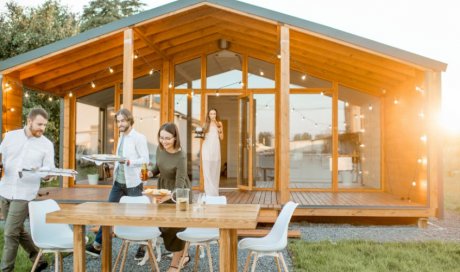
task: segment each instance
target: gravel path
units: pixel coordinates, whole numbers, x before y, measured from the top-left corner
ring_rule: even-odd
[[[460,242],[460,213],[450,212],[446,212],[444,220],[430,219],[427,229],[421,229],[414,225],[372,226],[356,226],[348,224],[324,224],[304,222],[297,222],[290,225],[291,229],[301,229],[301,239],[308,241],[322,241],[324,240],[335,241],[347,239],[358,239],[380,241],[427,241],[431,240]],[[135,253],[137,249],[137,245],[131,245],[129,251],[125,271],[152,271],[148,262],[143,266],[138,266],[134,258]],[[271,271],[277,271],[275,263],[271,257],[264,257],[261,262],[259,259],[256,271],[270,272]],[[87,255],[87,272],[100,271],[100,259]],[[211,252],[213,259],[213,265],[214,271],[218,271],[218,246],[215,244],[211,246]],[[161,271],[166,271],[170,263],[170,259],[162,247],[163,256],[159,264]],[[239,267],[238,270],[242,271],[248,252],[244,250],[238,252]],[[118,253],[121,243],[120,239],[116,238],[113,241],[113,264]],[[72,271],[72,254],[64,259],[64,271]],[[192,260],[182,271],[193,271],[193,260],[195,252],[194,248],[191,248],[190,253]],[[200,260],[200,264],[199,271],[209,271],[206,257]],[[292,265],[289,253],[285,250],[283,253],[289,269],[292,272]],[[54,271],[54,265],[51,265],[46,271]],[[3,228],[3,220],[0,224]]]

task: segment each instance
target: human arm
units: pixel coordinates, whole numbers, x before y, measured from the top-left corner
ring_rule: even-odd
[[[223,131],[223,126],[221,122],[219,121],[217,124],[218,132],[220,141],[221,140],[223,140],[223,134],[224,136]]]

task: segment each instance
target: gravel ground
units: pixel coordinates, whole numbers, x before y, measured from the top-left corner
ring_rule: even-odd
[[[428,228],[421,229],[414,225],[371,226],[356,226],[348,224],[324,224],[304,222],[297,222],[290,225],[291,229],[301,229],[301,239],[308,241],[322,241],[324,240],[335,241],[347,239],[359,239],[379,241],[427,241],[431,240],[460,242],[460,213],[446,212],[444,220],[438,220],[434,218],[429,220]],[[124,271],[152,271],[148,262],[142,266],[137,265],[138,262],[133,259],[138,246],[133,244],[130,248]],[[275,263],[271,257],[265,257],[261,260],[259,259],[256,271],[277,271]],[[87,271],[100,271],[100,259],[87,255]],[[214,271],[218,271],[218,246],[215,244],[211,246],[211,252],[213,259],[213,265]],[[166,271],[169,265],[170,261],[166,251],[162,248],[163,257],[159,264],[161,271]],[[248,253],[246,250],[238,251],[239,269],[237,270],[242,271]],[[113,241],[113,264],[118,253],[121,243],[120,239],[116,238]],[[72,271],[72,254],[64,259],[64,271]],[[193,271],[193,260],[195,252],[194,248],[191,248],[190,253],[192,260],[182,271]],[[200,260],[200,264],[199,271],[209,271],[206,257]],[[292,261],[286,249],[283,253],[289,269],[292,272]],[[54,267],[52,264],[46,271],[54,271]]]

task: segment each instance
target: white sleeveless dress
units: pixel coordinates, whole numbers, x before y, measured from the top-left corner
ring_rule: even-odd
[[[221,166],[221,162],[220,141],[217,126],[211,123],[208,133],[206,133],[204,141],[202,147],[202,165],[204,180],[204,187],[206,195],[211,196],[218,196],[219,194],[220,170]]]

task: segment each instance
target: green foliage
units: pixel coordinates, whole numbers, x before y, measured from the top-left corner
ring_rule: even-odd
[[[74,35],[79,32],[78,19],[76,15],[60,4],[60,2],[53,0],[48,0],[42,5],[36,8],[31,8],[23,7],[14,2],[10,2],[6,3],[6,11],[0,15],[0,60],[8,58]]]
[[[81,30],[82,32],[117,20],[138,13],[145,4],[137,0],[94,0],[89,3],[89,5],[85,5],[81,19]]]
[[[289,250],[292,254],[294,271],[325,271],[329,272],[340,271],[366,272],[369,271],[411,271],[415,272],[422,271],[458,271],[460,260],[460,243],[442,242],[385,242],[385,243],[366,241],[341,241],[334,243],[328,241],[316,242],[309,242],[302,240],[289,242]]]
[[[306,132],[305,132],[301,134],[299,133],[294,135],[294,137],[293,141],[294,141],[311,140],[312,138],[311,134],[310,134]]]

